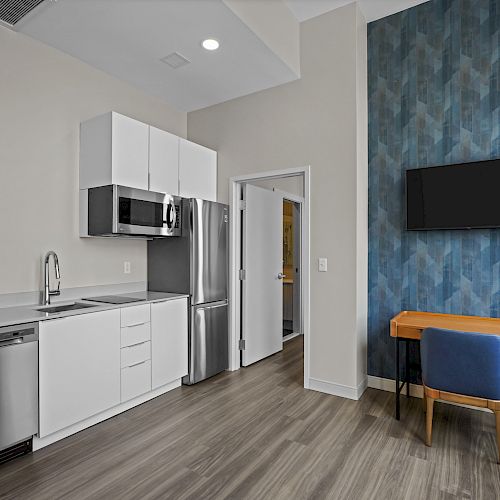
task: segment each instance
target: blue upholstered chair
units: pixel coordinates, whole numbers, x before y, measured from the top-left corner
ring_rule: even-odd
[[[496,420],[496,436],[500,462],[500,336],[493,334],[482,334],[432,328],[428,328],[422,332],[421,343],[422,375],[424,387],[424,393],[426,412],[426,445],[431,446],[432,434],[433,402],[438,399],[491,409],[495,414]]]

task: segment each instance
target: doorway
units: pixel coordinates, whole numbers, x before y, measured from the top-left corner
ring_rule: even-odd
[[[301,322],[301,304],[300,281],[301,272],[300,247],[300,215],[302,203],[291,200],[289,195],[283,192],[283,272],[283,341],[288,341],[302,333]]]
[[[309,388],[310,325],[309,310],[310,298],[309,257],[310,167],[304,167],[277,171],[273,171],[230,178],[230,224],[231,228],[230,249],[230,370],[237,370],[282,349],[283,338],[302,333],[304,337],[304,387]],[[285,184],[292,178],[301,178],[303,196],[278,190],[266,191],[245,187],[270,181],[281,186],[280,179]],[[264,314],[247,314],[244,305],[245,293],[257,300],[257,311],[264,311]],[[255,336],[257,349],[248,349],[248,332]],[[276,245],[266,246],[270,240],[279,242],[279,253],[275,252]],[[273,341],[263,332],[272,325]],[[247,230],[247,241],[252,241],[252,245],[246,246],[241,243]],[[289,295],[293,298],[284,311]],[[274,312],[279,309],[279,322]],[[279,213],[279,222],[272,214]],[[245,251],[251,256],[245,260]],[[243,262],[249,268],[244,270]],[[256,238],[262,239],[257,245]],[[289,209],[285,202],[291,203]],[[279,196],[279,205],[275,200]],[[288,278],[287,283],[281,282]]]

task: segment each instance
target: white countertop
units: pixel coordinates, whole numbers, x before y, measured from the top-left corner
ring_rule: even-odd
[[[112,309],[130,307],[146,303],[160,302],[188,297],[187,294],[168,293],[164,292],[140,291],[121,294],[114,294],[141,299],[140,301],[122,304],[111,304],[94,302],[86,300],[83,302],[94,306],[80,309],[54,313],[46,313],[37,309],[44,306],[37,304],[0,308],[0,327],[8,326],[54,319],[90,313]],[[51,306],[57,306],[82,301],[85,297],[74,300],[56,301],[52,301]]]

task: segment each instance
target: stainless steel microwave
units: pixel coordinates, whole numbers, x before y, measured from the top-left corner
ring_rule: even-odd
[[[157,237],[181,236],[181,197],[116,185],[108,185],[88,189],[88,235],[93,236],[115,236],[124,235],[128,236]]]

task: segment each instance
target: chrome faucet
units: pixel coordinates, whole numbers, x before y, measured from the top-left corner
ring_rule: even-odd
[[[44,258],[44,298],[43,300],[45,305],[49,305],[51,296],[60,296],[60,274],[58,258],[56,253],[52,250],[47,252]],[[54,261],[56,279],[59,280],[58,283],[57,290],[50,290],[49,273],[49,264],[50,256],[52,256]]]

